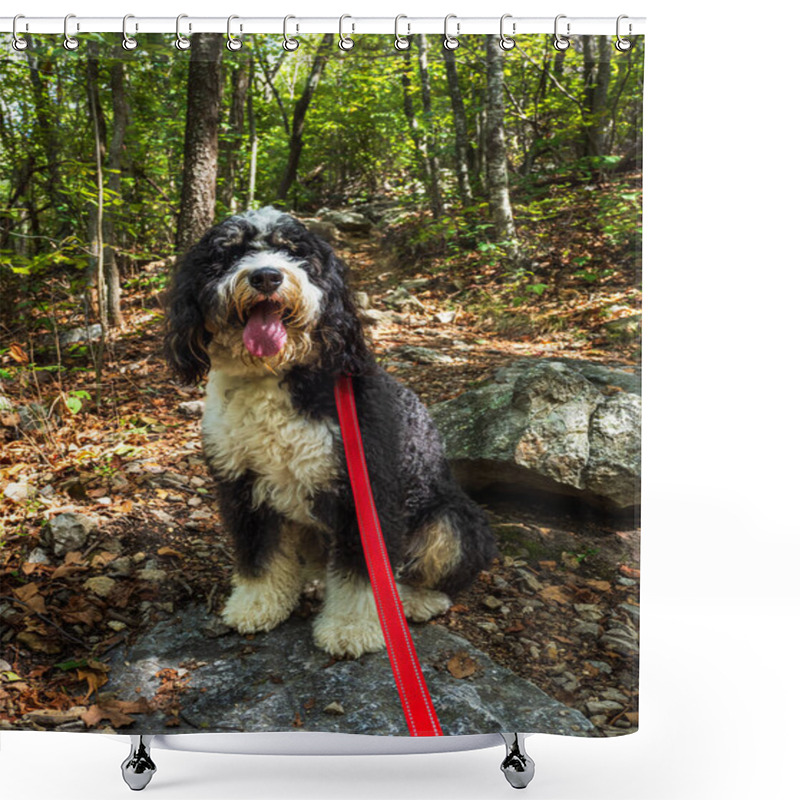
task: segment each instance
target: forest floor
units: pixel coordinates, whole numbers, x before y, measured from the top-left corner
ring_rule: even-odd
[[[87,398],[95,392],[88,349],[55,352],[53,334],[44,328],[3,341],[3,367],[14,368],[14,379],[0,382],[0,443],[0,481],[5,488],[0,507],[0,727],[57,728],[62,730],[122,728],[152,705],[178,708],[183,677],[165,669],[158,694],[137,704],[123,703],[102,690],[108,678],[105,656],[187,603],[201,603],[218,612],[227,596],[232,556],[218,525],[211,481],[202,462],[198,421],[180,403],[202,399],[202,390],[177,386],[163,363],[159,291],[165,263],[150,264],[125,294],[125,324],[108,343],[102,391],[107,403],[99,412]],[[636,514],[600,514],[570,503],[532,499],[523,506],[509,501],[485,506],[500,544],[501,557],[435,624],[446,625],[503,665],[591,719],[599,737],[624,733],[638,726],[638,520]],[[535,280],[549,285],[543,295],[522,292],[524,304],[506,302],[526,278],[510,281],[496,266],[482,267],[478,257],[457,264],[428,258],[426,270],[397,258],[398,240],[349,236],[337,245],[352,269],[355,288],[369,295],[368,307],[385,312],[371,330],[374,347],[385,367],[432,405],[490,378],[496,369],[521,357],[554,356],[637,366],[638,358],[639,271],[599,270],[590,281],[574,269],[599,255],[590,235],[574,238],[565,225],[566,244],[555,232],[535,267]],[[101,524],[81,548],[55,558],[45,540],[46,521],[67,510],[91,515]],[[399,349],[413,344],[454,358],[447,364],[409,360]],[[388,302],[402,283],[415,298],[411,309],[399,310]],[[39,408],[39,421],[24,425],[18,407]],[[306,616],[319,608],[311,593],[295,613]],[[61,362],[62,371],[32,368],[31,355],[40,364]],[[67,409],[70,398],[83,400],[79,411]],[[76,327],[75,320],[61,319],[58,328]]]

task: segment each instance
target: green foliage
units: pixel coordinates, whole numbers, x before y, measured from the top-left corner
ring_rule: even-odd
[[[83,406],[83,400],[87,400],[91,399],[91,395],[87,391],[81,390],[73,390],[68,393],[65,402],[67,408],[72,414],[76,414],[80,412]]]

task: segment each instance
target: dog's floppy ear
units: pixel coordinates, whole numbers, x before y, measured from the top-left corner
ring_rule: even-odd
[[[337,257],[329,244],[314,236],[317,241],[318,251],[325,264],[324,275],[327,292],[327,300],[318,325],[324,346],[321,356],[323,368],[335,374],[363,375],[373,371],[375,366],[374,358],[366,343],[361,322],[358,316],[356,305],[347,285],[347,266]]]
[[[196,383],[204,377],[208,371],[210,364],[207,347],[212,335],[204,326],[204,317],[198,301],[197,277],[202,267],[199,245],[189,252],[178,264],[167,299],[165,353],[168,364],[183,383],[190,384]]]

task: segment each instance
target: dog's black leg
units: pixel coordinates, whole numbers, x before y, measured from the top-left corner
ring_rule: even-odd
[[[252,502],[252,478],[245,477],[232,481],[221,481],[218,485],[221,514],[226,526],[232,532],[236,561],[236,570],[233,580],[233,590],[223,612],[225,622],[243,634],[270,630],[288,618],[298,601],[303,585],[303,565],[299,557],[303,532],[300,526],[290,522],[265,504],[254,509]]]

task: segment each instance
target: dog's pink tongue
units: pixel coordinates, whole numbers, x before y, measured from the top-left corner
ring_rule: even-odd
[[[249,353],[256,357],[262,358],[276,355],[285,345],[287,338],[286,329],[282,322],[280,309],[276,309],[275,304],[269,301],[263,301],[253,307],[244,329],[243,336],[243,342]]]

